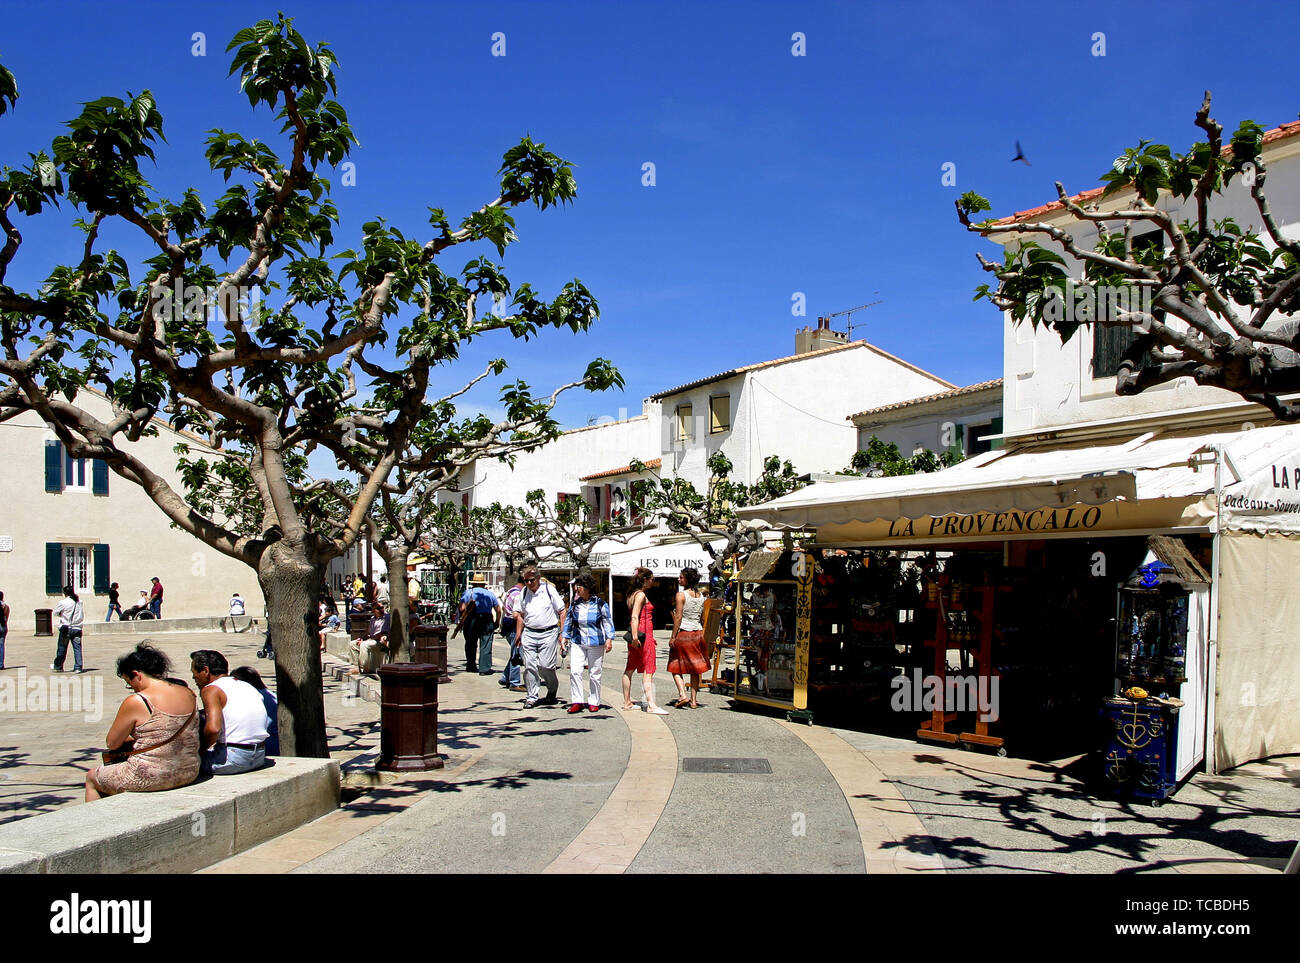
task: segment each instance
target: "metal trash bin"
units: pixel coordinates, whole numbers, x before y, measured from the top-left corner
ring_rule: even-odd
[[[37,608],[35,611],[35,636],[39,637],[44,636],[48,637],[53,635],[52,616],[53,609],[47,608]]]

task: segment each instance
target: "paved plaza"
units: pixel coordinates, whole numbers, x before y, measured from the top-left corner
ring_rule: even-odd
[[[618,649],[609,657],[601,712],[567,714],[568,676],[561,670],[560,705],[528,709],[493,678],[452,671],[453,682],[440,688],[440,746],[446,768],[345,792],[345,805],[332,814],[211,868],[208,872],[313,873],[470,872],[711,873],[715,872],[978,873],[1278,873],[1300,834],[1300,758],[1281,758],[1218,776],[1198,775],[1160,809],[1092,797],[1069,764],[1002,758],[840,729],[789,723],[779,716],[735,709],[725,697],[702,693],[703,708],[661,715],[619,711],[622,658]],[[113,661],[131,642],[117,639],[88,642],[85,680],[103,679],[103,718],[89,722],[90,712],[0,712],[0,818],[11,820],[80,802],[82,780],[124,691],[113,673]],[[353,697],[331,680],[325,687],[331,751],[359,787],[377,749],[379,706]],[[234,665],[255,664],[260,636],[198,633],[155,637],[182,670],[193,648],[219,648]],[[24,667],[29,679],[50,678],[51,639],[11,639],[8,678]],[[672,681],[659,676],[659,702],[673,698]],[[497,645],[498,668],[507,653]]]

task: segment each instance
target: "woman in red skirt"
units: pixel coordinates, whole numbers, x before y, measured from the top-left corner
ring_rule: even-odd
[[[646,590],[654,586],[655,579],[650,569],[638,566],[629,582],[627,600],[630,612],[630,622],[633,638],[641,640],[629,646],[627,665],[622,680],[624,703],[622,708],[626,711],[638,708],[630,699],[632,677],[635,672],[642,671],[646,712],[663,716],[669,714],[655,703],[653,677],[656,670],[655,638],[653,628],[653,606],[646,594]]]
[[[678,580],[681,589],[676,596],[668,668],[678,689],[679,698],[668,704],[677,708],[698,708],[698,694],[702,675],[708,671],[709,665],[704,648],[703,613],[705,598],[697,588],[700,578],[698,569],[688,567],[681,570]],[[685,678],[689,674],[691,681],[690,697],[688,702]]]

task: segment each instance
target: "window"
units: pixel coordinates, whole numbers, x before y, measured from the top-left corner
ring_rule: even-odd
[[[78,594],[90,592],[91,586],[91,546],[84,546],[64,545],[63,550],[63,581],[65,585],[72,585]]]
[[[91,492],[96,495],[105,496],[109,493],[108,475],[109,471],[107,463],[93,459],[69,457],[64,445],[58,440],[47,439],[45,443],[45,491],[55,493],[74,491]]]
[[[730,429],[730,414],[729,395],[718,395],[710,398],[710,433],[714,434],[724,432]]]
[[[82,458],[70,458],[65,449],[63,455],[63,462],[64,490],[88,490],[89,486],[87,482],[86,459]]]
[[[676,407],[676,422],[674,440],[680,442],[694,438],[693,413],[692,405],[686,404]]]
[[[968,434],[968,450],[967,454],[972,456],[992,450],[993,444],[992,440],[984,437],[995,433],[992,423],[972,425]]]
[[[1097,323],[1092,323],[1093,349],[1092,361],[1094,378],[1106,378],[1115,377],[1124,354],[1132,344],[1136,336],[1130,327],[1105,327]],[[1144,250],[1163,251],[1163,231],[1158,229],[1133,237],[1132,247],[1135,257]]]

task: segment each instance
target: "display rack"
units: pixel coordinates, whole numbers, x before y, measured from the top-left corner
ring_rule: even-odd
[[[948,691],[948,651],[957,648],[963,674],[974,674],[976,692],[989,693],[997,691],[991,682],[1000,674],[992,660],[995,597],[998,593],[1009,591],[1009,587],[955,584],[944,574],[928,582],[925,607],[936,612],[934,637],[922,643],[934,649],[933,672],[943,693]],[[958,712],[949,710],[941,699],[928,720],[922,722],[916,734],[919,739],[953,745],[970,745],[992,748],[1005,757],[1004,738],[990,733],[990,722],[981,711],[974,713],[974,731],[957,728]],[[977,601],[973,606],[967,603],[967,597]]]

